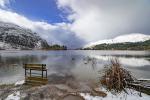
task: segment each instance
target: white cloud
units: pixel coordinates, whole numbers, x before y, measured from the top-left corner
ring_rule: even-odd
[[[53,25],[52,25],[45,22],[35,21],[30,20],[27,18],[14,12],[0,9],[0,15],[3,15],[1,16],[0,17],[0,21],[6,22],[13,23],[22,27],[24,27],[32,30],[39,33],[42,37],[47,38],[49,38],[51,40],[52,37],[49,37],[49,35],[51,32],[51,30],[54,30],[58,27]],[[54,39],[53,37],[53,40],[54,41],[57,41],[55,40]]]
[[[3,15],[1,16],[0,17],[0,21],[11,23],[15,24],[22,27],[30,29],[35,32],[36,32],[43,38],[47,40],[49,44],[61,44],[66,45],[70,47],[77,47],[77,46],[76,42],[80,44],[81,45],[83,44],[81,43],[80,43],[80,39],[78,39],[74,33],[70,31],[70,25],[66,23],[62,23],[50,24],[46,22],[40,21],[33,21],[29,19],[24,16],[11,11],[7,10],[0,9],[0,15]]]
[[[71,30],[77,34],[77,36],[78,36],[85,40],[89,42],[91,41],[95,41],[106,38],[110,38],[114,37],[118,35],[132,33],[145,33],[149,34],[150,32],[150,19],[149,21],[150,13],[150,1],[146,0],[98,0],[58,0],[57,3],[59,8],[68,11],[68,20],[73,21],[71,26]]]
[[[8,4],[9,4],[9,0],[0,0],[0,7],[5,8],[7,3]]]
[[[86,42],[92,42],[103,39],[110,38],[114,37],[118,35],[132,33],[144,33],[149,34],[150,32],[150,19],[149,21],[150,13],[150,1],[148,0],[94,0],[57,0],[57,4],[60,9],[64,12],[68,13],[67,19],[72,23],[61,22],[63,23],[57,23],[53,24],[42,21],[34,21],[22,15],[9,10],[7,6],[11,0],[0,0],[0,21],[2,21],[16,24],[22,27],[28,28],[38,33],[50,43],[57,43],[67,45],[71,47],[83,46],[82,45]]]

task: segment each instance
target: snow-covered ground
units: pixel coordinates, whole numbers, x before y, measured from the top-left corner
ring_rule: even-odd
[[[5,100],[20,100],[20,91],[17,91],[13,93],[8,96]]]
[[[126,89],[128,94],[124,93],[126,92],[122,92],[119,94],[114,94],[110,92],[109,93],[106,89],[102,88],[98,88],[98,90],[103,91],[108,95],[106,97],[94,96],[93,96],[88,93],[80,93],[81,96],[86,100],[150,100],[150,96],[146,94],[142,93],[139,92],[132,89]],[[7,96],[8,97],[4,100],[21,100],[21,96],[22,98],[20,91],[16,90],[16,91]],[[24,82],[24,80],[22,80],[17,82],[16,81],[15,86],[22,85]]]
[[[10,44],[2,42],[0,42],[0,48],[3,49],[12,49],[12,46]]]
[[[140,93],[134,90],[130,90],[132,89],[128,90],[128,94],[127,94],[123,92],[117,95],[113,95],[111,92],[107,92],[107,91],[103,89],[107,94],[107,96],[106,97],[92,96],[90,94],[86,93],[81,93],[80,95],[86,99],[84,100],[150,100],[150,96],[143,93],[141,93],[141,96],[139,95]]]
[[[15,91],[15,92],[9,95],[8,96],[5,100],[20,100],[21,97],[20,92],[21,91]],[[19,81],[18,80],[15,84],[15,86],[18,86],[24,84],[25,81],[23,80]]]
[[[81,96],[86,100],[150,100],[150,96],[146,94],[142,93],[139,92],[131,89],[126,89],[128,93],[127,95],[125,92],[122,92],[119,94],[114,95],[113,93],[106,91],[106,89],[102,88],[97,88],[101,91],[104,91],[107,95],[106,97],[94,96],[93,96],[88,93],[80,93]],[[16,89],[16,91],[7,96],[8,97],[4,100],[21,100],[21,96],[22,98],[20,91],[17,91]],[[16,85],[20,85],[24,83],[24,80],[20,81],[19,81],[14,84]]]
[[[94,96],[92,96],[88,93],[80,93],[81,96],[86,100],[150,100],[150,96],[143,93],[142,92],[140,97],[140,93],[134,90],[128,90],[128,94],[127,94],[123,92],[117,95],[115,95],[110,92],[104,91],[108,94],[107,95],[106,97]],[[20,100],[21,98],[20,91],[17,91],[13,93],[8,96],[5,100]]]
[[[21,85],[24,84],[25,81],[23,80],[19,81],[18,80],[15,84],[15,86]]]

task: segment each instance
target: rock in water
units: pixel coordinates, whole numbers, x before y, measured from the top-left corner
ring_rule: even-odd
[[[35,33],[28,29],[23,28],[19,26],[9,23],[0,22],[0,49],[6,50],[9,49],[18,49],[22,50],[23,49],[40,49],[48,47],[48,42],[47,44],[46,40],[43,39],[39,36],[37,35],[39,34]]]

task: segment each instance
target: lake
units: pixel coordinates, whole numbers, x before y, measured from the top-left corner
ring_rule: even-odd
[[[23,64],[26,63],[39,63],[46,64],[48,69],[48,76],[50,77],[63,76],[69,76],[73,77],[78,80],[83,81],[98,81],[99,78],[102,72],[98,72],[103,70],[104,66],[109,64],[111,59],[118,58],[123,67],[132,72],[133,75],[137,78],[143,78],[150,79],[150,51],[108,51],[100,50],[94,51],[96,50],[91,51],[81,50],[76,50],[56,51],[42,51],[38,50],[32,51],[19,51],[15,50],[17,51],[0,51],[0,84],[4,84],[13,83],[17,81],[25,79],[24,78],[24,73]]]

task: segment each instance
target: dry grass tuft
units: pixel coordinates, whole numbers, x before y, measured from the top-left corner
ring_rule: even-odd
[[[111,62],[111,64],[106,66],[104,70],[104,75],[101,77],[100,82],[103,86],[105,86],[107,90],[112,91],[116,93],[118,93],[122,91],[125,91],[126,92],[125,88],[128,86],[128,83],[132,82],[134,79],[131,74],[130,72],[123,68],[121,64],[120,64],[118,59],[112,59]]]

